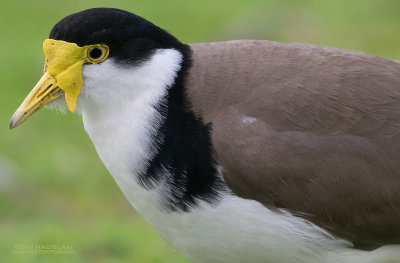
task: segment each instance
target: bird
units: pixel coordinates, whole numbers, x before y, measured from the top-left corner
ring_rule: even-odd
[[[43,45],[45,59],[44,74],[11,118],[10,129],[15,128],[43,106],[78,113],[82,118],[84,128],[92,141],[100,158],[130,203],[164,240],[192,262],[332,263],[336,262],[353,263],[400,262],[400,62],[360,52],[307,44],[277,42],[266,40],[246,40],[185,44],[165,30],[130,12],[112,8],[92,8],[68,16],[56,23]]]

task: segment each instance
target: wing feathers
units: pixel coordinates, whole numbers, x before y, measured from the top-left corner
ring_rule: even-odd
[[[195,112],[202,116],[205,122],[212,122],[213,132],[212,136],[219,163],[224,169],[224,178],[233,191],[240,196],[255,199],[269,206],[283,207],[310,220],[340,236],[347,238],[358,244],[399,242],[400,235],[400,63],[362,53],[300,44],[283,44],[266,41],[234,41],[228,42],[192,45],[193,53],[193,65],[187,80],[187,96]]]

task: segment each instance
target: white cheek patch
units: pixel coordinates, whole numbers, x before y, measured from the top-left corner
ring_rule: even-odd
[[[122,103],[127,100],[131,101],[140,98],[143,94],[159,93],[160,89],[164,89],[172,85],[177,74],[181,66],[182,54],[178,51],[174,49],[159,49],[147,60],[135,66],[121,64],[117,64],[112,58],[106,60],[99,64],[90,64],[84,65],[82,71],[83,83],[81,93],[78,98],[78,107],[82,109],[83,100],[88,100],[98,105],[111,105],[114,103]]]

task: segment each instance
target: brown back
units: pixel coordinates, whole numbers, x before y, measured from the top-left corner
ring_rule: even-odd
[[[203,117],[206,122],[212,122],[212,136],[219,164],[223,167],[223,176],[229,187],[239,196],[257,200],[269,207],[285,208],[297,215],[306,218],[337,235],[353,241],[361,247],[390,243],[399,243],[400,237],[400,63],[362,53],[302,44],[288,44],[265,41],[233,41],[217,43],[192,44],[193,56],[193,65],[186,81],[188,98],[195,112]]]

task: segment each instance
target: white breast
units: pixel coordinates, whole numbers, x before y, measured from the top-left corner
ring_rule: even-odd
[[[151,143],[151,139],[163,118],[152,106],[163,100],[168,88],[172,85],[180,66],[182,56],[177,50],[158,50],[149,61],[130,69],[119,69],[111,60],[97,65],[85,66],[83,70],[84,84],[78,102],[78,110],[82,115],[85,128],[93,142],[100,157],[129,201],[165,240],[193,262],[239,262],[303,263],[364,262],[382,262],[380,261],[370,261],[378,252],[360,252],[346,248],[349,244],[342,240],[336,240],[318,227],[283,210],[278,213],[268,209],[256,201],[242,199],[228,193],[224,195],[220,203],[214,206],[202,201],[192,212],[173,212],[163,209],[160,192],[162,185],[149,191],[138,185],[136,175],[144,169],[146,162],[154,156],[156,150]],[[395,254],[390,250],[390,256]]]

